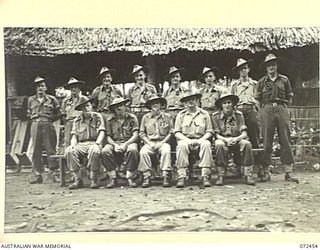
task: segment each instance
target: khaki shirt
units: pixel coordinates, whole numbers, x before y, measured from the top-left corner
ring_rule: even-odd
[[[214,87],[205,86],[201,91],[200,93],[202,94],[201,103],[203,108],[210,108],[214,109],[216,108],[215,105],[216,100],[220,98],[221,95],[221,91],[217,89],[213,86]]]
[[[232,116],[228,117],[224,115],[225,114],[221,111],[217,111],[219,112],[215,112],[212,116],[213,129],[216,134],[219,134],[226,137],[234,137],[239,136],[242,132],[243,131],[247,129],[246,124],[245,126],[244,118],[241,112],[239,111],[234,111]]]
[[[74,99],[71,97],[63,99],[61,107],[62,113],[64,115],[66,115],[66,121],[73,121],[74,118],[80,115],[81,115],[82,112],[74,109],[75,107],[76,106],[82,102],[88,100],[88,97],[81,95],[80,96],[75,99]]]
[[[59,117],[61,113],[61,111],[59,103],[55,97],[51,95],[45,95],[42,103],[39,101],[36,95],[33,96],[29,97],[28,102],[28,106],[27,111],[29,115],[32,120],[52,121]]]
[[[286,76],[279,74],[275,80],[276,81],[272,81],[268,76],[265,76],[260,79],[257,84],[257,92],[256,99],[262,103],[264,103],[278,101],[288,102],[289,99],[294,95],[292,91],[290,82],[288,78]]]
[[[153,85],[146,83],[145,86],[141,87],[140,86],[136,84],[131,88],[130,88],[126,97],[131,99],[131,106],[143,106],[148,99],[153,95],[157,93],[156,89]]]
[[[161,112],[159,116],[154,116],[152,112],[145,114],[142,119],[140,127],[140,138],[143,138],[145,135],[150,140],[160,141],[164,139],[168,134],[173,133],[173,123],[172,118],[169,113]]]
[[[110,114],[107,114],[103,116],[106,124],[107,133],[114,141],[118,142],[122,142],[126,141],[132,137],[134,131],[139,131],[139,123],[137,118],[134,114],[126,113],[125,119],[121,122],[114,113]]]
[[[247,104],[251,104],[255,105],[256,103],[255,96],[256,98],[257,92],[257,81],[253,80],[254,79],[249,78],[249,81],[244,83],[242,83],[239,79],[234,81],[232,86],[231,89],[231,93],[238,96],[239,97],[239,101],[238,105]]]
[[[101,114],[96,112],[90,112],[90,117],[86,120],[82,114],[76,118],[75,118],[72,129],[71,134],[76,136],[78,141],[78,142],[89,141],[95,141],[97,138],[100,131],[104,131],[106,130],[104,121]]]
[[[104,107],[108,107],[112,102],[115,98],[123,96],[121,92],[116,86],[112,85],[109,85],[104,88],[103,86],[99,86],[94,89],[92,93],[92,97],[96,97],[97,99],[96,111],[101,111]]]
[[[164,90],[162,97],[166,98],[167,102],[167,108],[170,109],[176,109],[180,108],[184,106],[183,103],[180,102],[180,99],[185,96],[188,92],[188,90],[180,86],[177,90],[170,86],[165,92]]]
[[[174,133],[180,132],[187,137],[191,139],[197,139],[202,137],[205,133],[209,132],[213,134],[212,123],[208,112],[198,107],[197,106],[197,111],[193,114],[189,113],[186,109],[178,113],[177,117],[176,117]]]

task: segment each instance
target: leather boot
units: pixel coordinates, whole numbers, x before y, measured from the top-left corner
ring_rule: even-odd
[[[146,188],[150,187],[151,184],[150,177],[144,177],[143,180],[143,182],[141,186],[142,188]]]
[[[68,186],[70,187],[68,187],[70,190],[82,188],[83,186],[83,181],[81,179],[77,179],[75,182]]]
[[[267,182],[271,180],[270,169],[269,165],[268,167],[265,167],[259,170],[258,176],[260,177],[260,182]]]
[[[168,176],[164,176],[163,179],[163,187],[170,187],[171,186],[170,179]]]
[[[109,183],[107,184],[106,188],[110,189],[113,188],[117,187],[117,179],[115,178],[111,178]]]
[[[246,183],[247,185],[251,185],[254,186],[256,184],[254,178],[252,174],[250,174],[246,176]]]
[[[29,183],[32,184],[39,184],[43,183],[43,179],[42,175],[36,175],[32,180],[31,179]]]
[[[180,177],[178,180],[176,187],[179,188],[184,188],[185,186],[185,178],[184,177]]]
[[[138,187],[137,183],[131,178],[128,178],[129,189],[130,188],[134,188]]]
[[[92,179],[91,181],[90,188],[93,189],[98,189],[99,187],[98,183],[96,179]]]
[[[216,183],[216,186],[223,186],[224,182],[223,184],[223,176],[218,176],[218,180],[217,178],[215,185]]]
[[[246,184],[249,185],[255,185],[255,181],[252,173],[253,171],[253,166],[244,166],[243,169],[244,171],[244,175],[246,180]]]
[[[290,181],[294,182],[299,183],[298,177],[297,179],[292,173],[288,172],[286,173],[285,174],[285,181]]]
[[[211,184],[208,176],[203,176],[202,179],[202,183],[204,187],[211,187]]]

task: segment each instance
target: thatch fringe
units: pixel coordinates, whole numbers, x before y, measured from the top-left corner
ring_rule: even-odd
[[[239,29],[233,28],[224,29],[216,28],[114,28],[111,29],[107,28],[4,28],[4,35],[5,53],[11,55],[48,56],[53,56],[65,54],[73,54],[77,53],[82,54],[90,52],[103,51],[141,51],[144,56],[149,55],[166,54],[179,49],[186,49],[190,51],[197,51],[204,50],[211,51],[228,49],[239,50],[248,50],[255,52],[260,49],[276,49],[302,46],[319,43],[320,28],[316,27],[310,27],[308,28],[243,28]]]

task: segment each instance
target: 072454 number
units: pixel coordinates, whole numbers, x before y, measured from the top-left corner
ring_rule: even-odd
[[[318,244],[299,244],[299,247],[302,249],[317,249],[318,248]]]

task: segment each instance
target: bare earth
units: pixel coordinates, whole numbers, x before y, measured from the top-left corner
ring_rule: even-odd
[[[29,185],[29,173],[6,173],[5,233],[48,232],[76,232],[93,231],[98,232],[123,231],[212,231],[279,232],[320,232],[320,172],[310,171],[303,171],[297,174],[300,180],[299,184],[285,182],[282,174],[273,174],[271,183],[258,183],[253,187],[242,184],[235,180],[229,180],[225,186],[202,189],[195,185],[180,189],[174,187],[164,188],[160,185],[145,189],[140,188],[130,189],[124,185],[123,187],[109,190],[103,187],[97,190],[86,188],[71,191],[47,179],[44,184]]]

